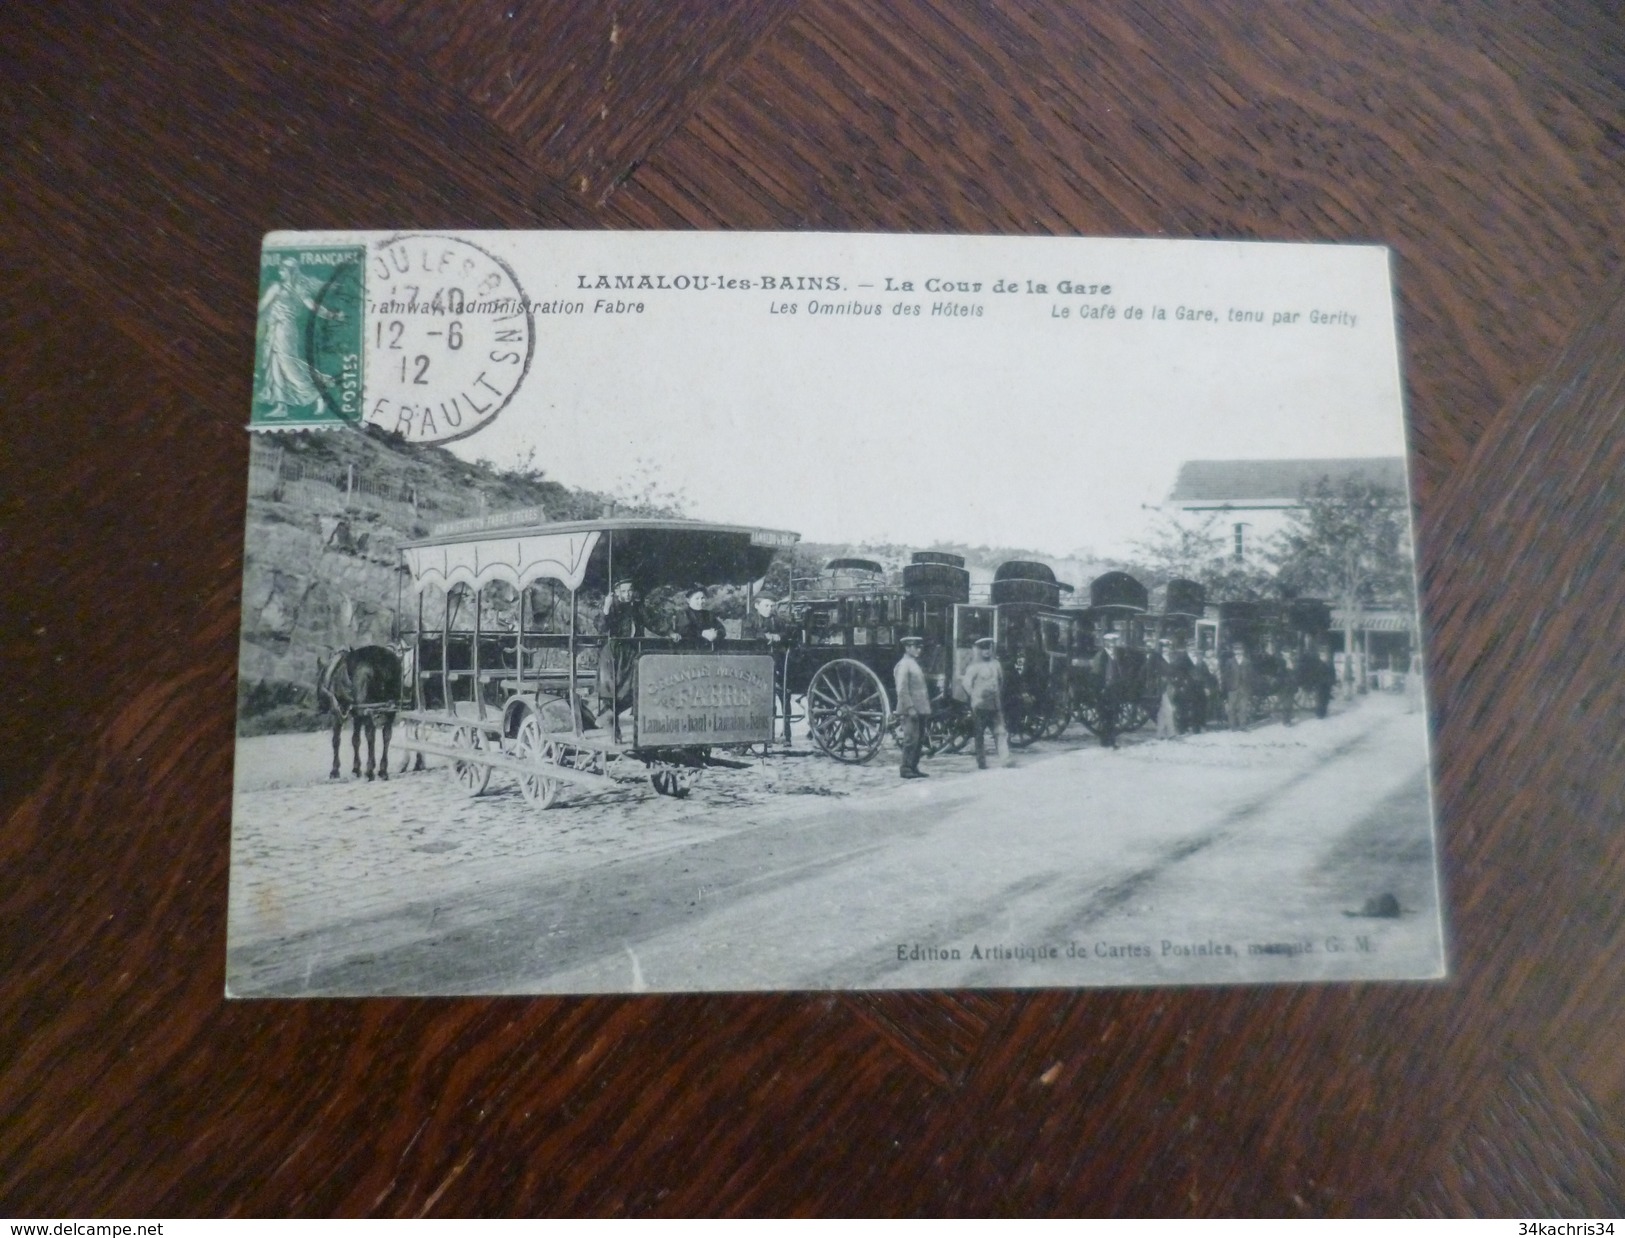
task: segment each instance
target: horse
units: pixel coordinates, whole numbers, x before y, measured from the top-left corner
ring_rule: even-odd
[[[367,737],[368,757],[365,775],[370,782],[376,777],[389,780],[389,743],[401,698],[403,671],[401,656],[388,647],[373,645],[339,651],[326,661],[317,659],[317,698],[322,710],[333,714],[332,733],[333,762],[329,778],[340,778],[340,736],[345,717],[352,718],[353,777],[361,777],[360,736],[364,725]],[[381,719],[382,749],[375,767],[375,733]]]

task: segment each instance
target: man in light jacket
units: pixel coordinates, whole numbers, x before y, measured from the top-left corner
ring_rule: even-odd
[[[928,719],[932,711],[929,689],[924,673],[918,662],[918,656],[923,648],[923,638],[911,635],[902,638],[903,653],[893,670],[898,708],[902,724],[902,754],[900,777],[907,779],[929,777],[918,769]]]
[[[1004,680],[1002,664],[993,657],[994,643],[992,637],[982,637],[975,642],[975,653],[962,675],[960,682],[970,702],[978,768],[986,770],[987,766],[983,734],[990,730],[994,736],[996,754],[1003,763],[1009,764],[1008,734],[1003,709]]]

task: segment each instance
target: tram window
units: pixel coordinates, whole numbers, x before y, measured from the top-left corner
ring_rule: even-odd
[[[450,603],[448,617],[448,626],[452,632],[473,632],[475,624],[475,612],[476,598],[473,590],[468,585],[457,585],[450,591]]]
[[[545,579],[532,582],[524,592],[527,606],[526,633],[566,634],[569,630],[570,596],[568,591],[556,581]],[[585,608],[586,614],[597,614],[602,610],[601,599],[599,605]]]
[[[444,623],[446,598],[445,591],[436,585],[428,584],[420,591],[416,611],[422,615],[421,629],[425,633],[440,633]]]
[[[577,636],[592,637],[604,635],[606,618],[603,592],[598,590],[582,590],[577,597],[576,612]],[[527,632],[532,621],[527,617]],[[568,617],[566,613],[565,622],[567,631]]]
[[[480,591],[480,630],[478,664],[482,674],[489,676],[513,671],[517,664],[515,647],[520,596],[516,588],[504,581],[496,580],[486,584]]]
[[[497,580],[487,584],[481,591],[481,629],[487,632],[511,632],[517,628],[519,598],[518,591],[505,581]]]

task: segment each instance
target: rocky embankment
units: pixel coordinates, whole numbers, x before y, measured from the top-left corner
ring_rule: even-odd
[[[440,448],[415,447],[370,433],[286,434],[254,441],[251,453],[242,607],[239,684],[239,734],[253,734],[319,727],[314,688],[318,661],[341,647],[390,642],[400,631],[396,608],[414,606],[410,583],[397,572],[399,543],[428,534],[435,522],[490,511],[536,505],[558,520],[598,514],[607,499],[544,479],[538,469],[508,470],[461,460]]]
[[[318,659],[343,646],[390,642],[396,634],[396,565],[398,543],[414,532],[388,523],[377,513],[312,512],[285,501],[250,500],[242,598],[243,617],[239,674],[239,728],[244,734],[317,725],[314,690]]]

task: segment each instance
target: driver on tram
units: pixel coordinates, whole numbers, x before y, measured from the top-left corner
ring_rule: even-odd
[[[641,605],[634,593],[633,581],[622,579],[616,583],[612,592],[604,601],[604,635],[608,637],[634,638],[644,635],[646,624]]]
[[[759,594],[754,599],[754,614],[745,617],[742,629],[743,639],[765,641],[770,652],[776,652],[788,642],[788,634],[781,625],[775,613],[776,601],[771,595]]]
[[[597,693],[601,703],[596,725],[601,728],[613,727],[620,711],[630,706],[637,654],[636,638],[645,635],[646,623],[641,605],[635,594],[632,580],[619,580],[604,603],[604,645],[599,659]]]

